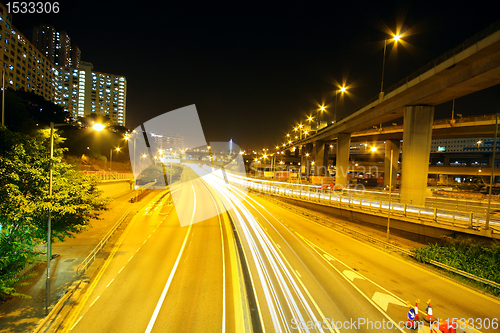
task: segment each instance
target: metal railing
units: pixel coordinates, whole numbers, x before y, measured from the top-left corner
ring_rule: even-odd
[[[99,171],[84,171],[85,176],[86,175],[92,175],[97,177],[98,179],[103,180],[119,180],[132,179],[134,178],[133,173],[126,173]]]
[[[107,243],[109,239],[120,225],[126,219],[130,212],[130,209],[122,215],[122,216],[113,226],[108,232],[101,240],[86,258],[80,264],[77,269],[77,275],[83,273],[94,260],[96,256],[102,249]]]
[[[319,215],[315,215],[316,220],[321,220],[325,223],[335,228],[335,229],[360,239],[366,240],[373,244],[402,254],[413,258],[417,260],[415,253],[395,245],[371,236],[342,224],[338,224],[326,218]],[[434,260],[426,259],[425,262],[432,265],[476,281],[500,289],[500,284],[496,282],[480,277],[464,271],[439,262]],[[288,209],[292,209],[299,213],[310,215],[299,208],[280,201],[280,204],[288,207]]]
[[[399,194],[393,192],[392,194],[390,207],[388,198],[389,194],[385,194],[384,200],[379,198],[364,196],[362,191],[358,191],[350,189],[336,190],[327,190],[321,189],[321,186],[286,183],[262,180],[250,180],[247,178],[231,176],[233,182],[241,184],[252,190],[264,193],[317,203],[330,206],[382,216],[388,216],[390,210],[391,216],[403,218],[407,220],[420,223],[424,222],[442,227],[451,226],[449,227],[478,230],[483,229],[486,218],[486,211],[482,209],[478,210],[458,211],[454,209],[445,209],[441,207],[428,207],[414,205],[400,202]],[[493,232],[500,233],[500,218],[493,215],[490,219],[490,226]]]

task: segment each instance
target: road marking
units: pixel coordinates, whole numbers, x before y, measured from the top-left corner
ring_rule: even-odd
[[[106,288],[110,286],[109,285],[114,281],[114,277],[108,284],[106,287]]]
[[[322,255],[328,260],[331,261],[331,260],[335,261],[336,259],[328,254],[326,253]]]
[[[133,255],[129,258],[128,262],[130,262],[130,260],[135,256]]]
[[[390,321],[395,325],[393,326],[401,332],[404,333],[404,331],[398,325],[395,320],[388,316],[386,312],[376,303],[370,298],[359,288],[349,279],[336,267],[329,261],[326,261],[330,266],[350,284],[353,288],[379,311],[383,315]],[[319,251],[326,252],[298,233],[294,232],[307,244],[318,254],[320,258],[324,258]],[[374,284],[385,291],[387,290],[379,286],[371,280],[364,278]],[[338,262],[347,267],[345,264],[337,259]]]
[[[84,316],[80,316],[79,318],[75,323],[75,324],[71,326],[70,331],[77,325],[82,318]]]
[[[372,298],[373,301],[379,306],[387,312],[388,307],[389,303],[395,304],[399,306],[405,306],[405,304],[401,304],[400,300],[397,299],[391,295],[379,292],[375,292]]]
[[[151,318],[145,332],[148,333],[152,331],[154,325],[169,288],[175,274],[175,272],[179,263],[184,250],[192,227],[196,209],[196,195],[193,184],[192,185],[194,199],[193,212],[190,224],[184,240],[182,246],[175,263],[170,274],[166,284],[163,290],[159,300]]]
[[[295,270],[298,276],[301,278],[301,275],[298,270]]]
[[[321,318],[326,318],[318,305],[300,278],[296,278],[298,282],[305,292],[311,301],[314,307],[319,314]],[[260,214],[273,228],[277,232],[278,232],[271,222],[265,217],[263,213],[259,210],[249,201],[247,197],[240,194],[244,201]],[[299,271],[294,270],[284,255],[280,250],[276,250],[281,254],[282,259],[290,269],[290,272],[296,274],[296,277],[300,277]],[[312,310],[307,302],[305,302],[305,297],[299,295],[300,298],[302,298],[302,303],[305,308],[309,310],[309,314],[312,314]],[[254,202],[266,212],[272,216],[273,218],[277,220],[277,218],[263,207],[262,205],[252,198],[249,199]],[[329,327],[329,331],[333,332],[334,329],[336,333],[341,333],[336,327]],[[275,245],[277,245],[268,233],[266,232],[268,239]],[[295,284],[295,280],[289,279],[290,283]],[[295,289],[296,293],[298,292],[301,294],[298,289]],[[289,244],[289,248],[293,251],[292,247]],[[285,273],[286,271],[284,266],[282,268]],[[236,189],[236,192],[241,192],[240,190]],[[311,317],[315,318],[314,313]],[[286,242],[282,236],[281,237],[286,243]],[[276,258],[280,258],[278,255]],[[300,312],[298,314],[300,317]]]
[[[98,296],[97,297],[91,304],[90,306],[91,308],[98,299],[99,299],[100,295]],[[81,316],[80,318],[82,318]]]
[[[118,274],[120,274],[122,270],[123,270],[125,266],[124,266],[119,270]]]
[[[365,278],[357,273],[353,271],[349,270],[345,270],[344,269],[343,274],[347,277],[352,281],[357,278],[358,279],[365,280]]]

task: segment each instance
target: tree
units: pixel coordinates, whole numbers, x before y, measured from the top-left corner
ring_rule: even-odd
[[[90,220],[98,217],[100,211],[104,210],[111,199],[101,197],[101,193],[97,188],[97,179],[79,173],[69,164],[62,162],[63,149],[57,147],[63,141],[56,133],[53,166],[53,194],[51,199],[48,195],[50,159],[50,145],[49,132],[41,129],[32,136],[11,132],[4,127],[0,127],[0,205],[0,224],[1,228],[0,249],[0,296],[15,295],[12,284],[15,283],[14,275],[34,256],[33,246],[46,241],[48,213],[50,209],[52,218],[52,238],[61,240],[88,228]]]
[[[28,92],[21,89],[17,90],[13,90],[9,88],[5,93],[5,123],[8,128],[13,131],[26,133],[30,133],[41,127],[48,126],[50,122],[59,123],[63,123],[68,117],[68,113],[60,106],[55,104],[32,92]]]

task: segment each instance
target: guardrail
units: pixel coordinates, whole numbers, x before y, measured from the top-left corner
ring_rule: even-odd
[[[93,175],[95,176],[101,180],[119,180],[124,179],[122,180],[129,179],[133,179],[134,177],[133,173],[126,173],[99,171],[84,171],[83,173],[86,175]]]
[[[387,193],[387,201],[373,198],[367,198],[354,190],[321,190],[321,186],[282,183],[262,180],[250,180],[246,178],[232,175],[232,181],[243,185],[252,190],[265,193],[318,203],[331,206],[370,213],[375,215],[388,216],[389,210],[392,217],[402,217],[419,223],[425,222],[442,226],[450,226],[456,228],[479,230],[483,228],[486,218],[486,212],[466,211],[460,211],[438,208],[440,207],[424,207],[398,202],[399,196],[393,192],[390,207],[388,200],[389,193]],[[490,216],[490,227],[493,232],[500,233],[500,219],[496,216]]]
[[[101,240],[86,258],[82,262],[77,269],[77,275],[83,273],[94,260],[98,252],[100,252],[107,243],[109,239],[129,214],[130,210],[126,211],[120,219],[116,222],[110,230]]]
[[[332,226],[339,230],[354,236],[358,238],[366,240],[377,245],[416,259],[414,253],[398,246],[379,239],[363,233],[344,225],[336,223],[319,215],[314,215],[316,219],[322,220]],[[433,260],[426,260],[424,262],[440,268],[454,273],[487,285],[500,289],[500,284],[493,281],[482,278],[464,271]],[[286,203],[280,202],[281,205],[288,206],[289,209],[294,209],[300,213],[310,215],[299,209]]]

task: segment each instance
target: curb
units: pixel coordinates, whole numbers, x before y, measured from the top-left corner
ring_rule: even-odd
[[[49,313],[45,318],[40,321],[36,328],[32,331],[33,333],[44,332],[50,327],[52,323],[51,321],[57,319],[57,316],[63,308],[65,304],[72,296],[75,292],[80,286],[83,280],[77,280],[69,287],[67,292],[59,300],[53,307]]]

